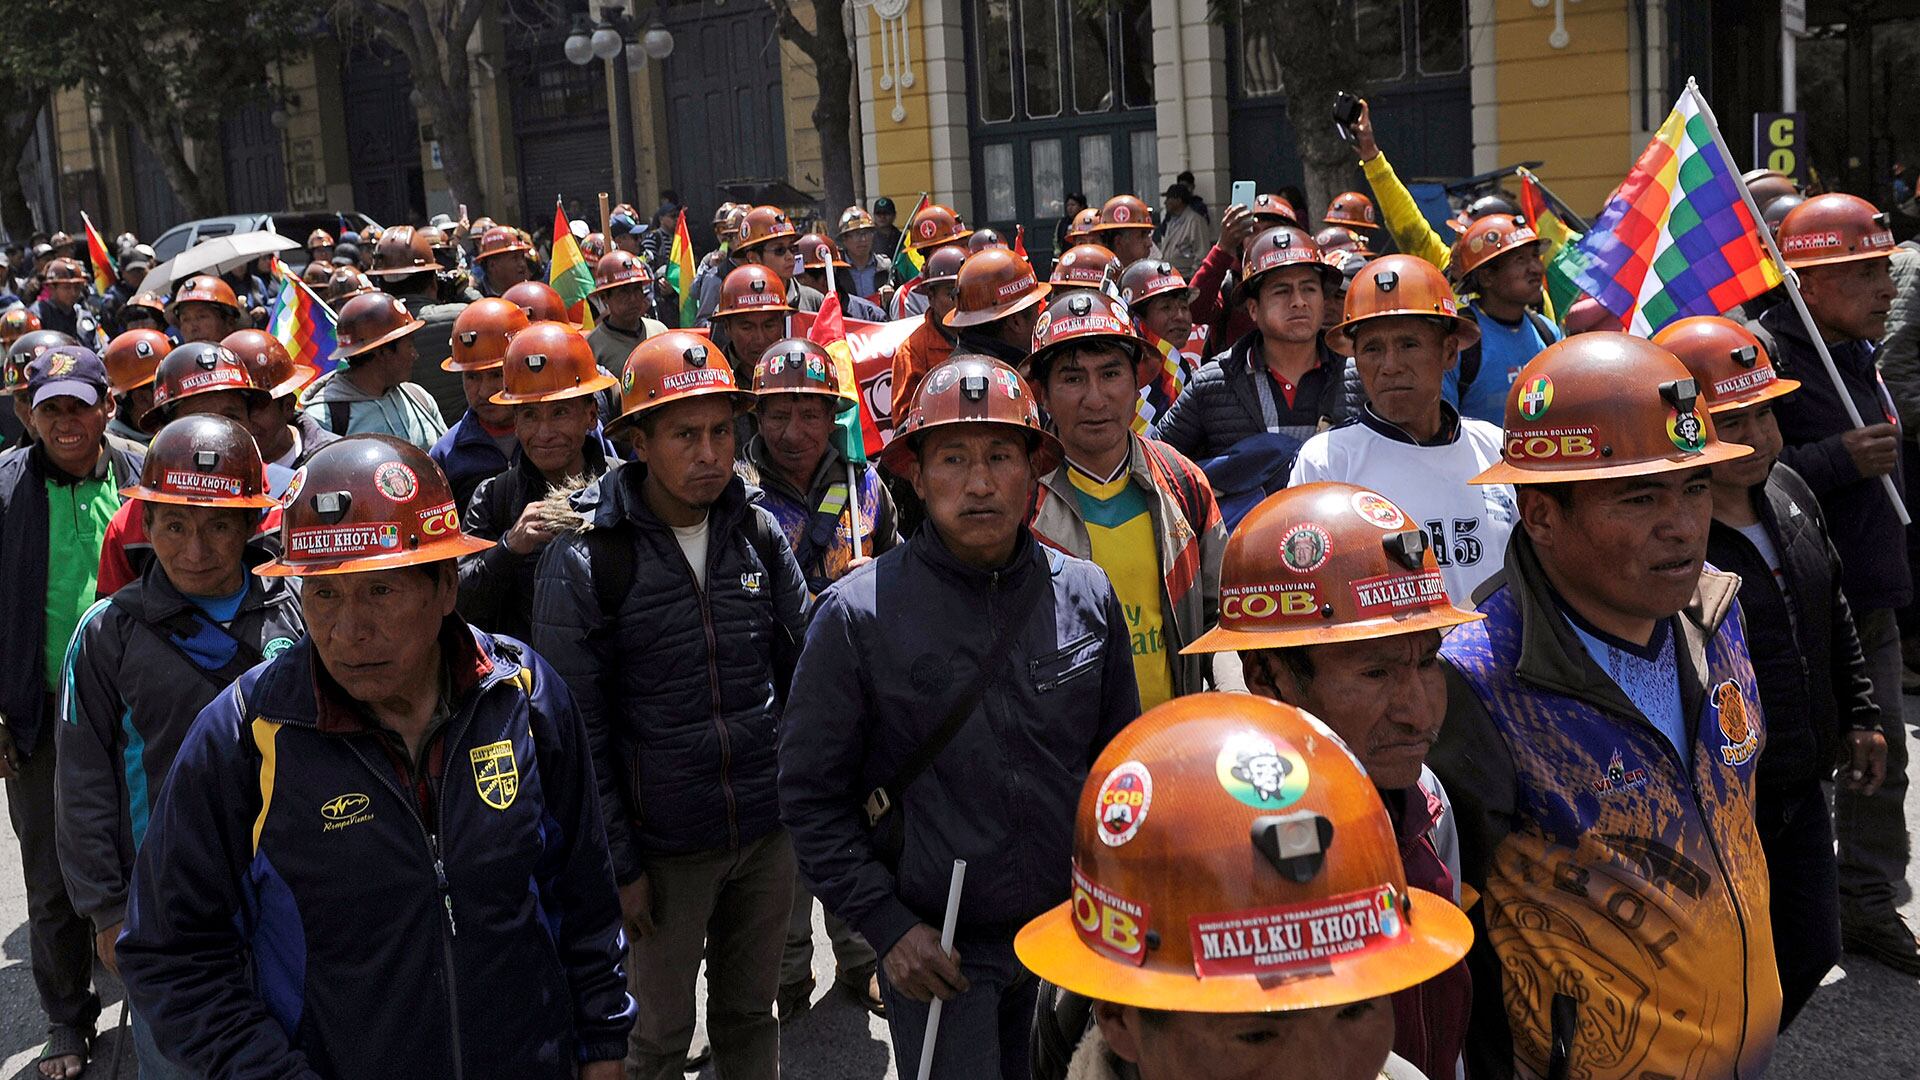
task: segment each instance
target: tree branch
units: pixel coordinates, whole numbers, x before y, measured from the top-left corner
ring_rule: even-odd
[[[811,57],[818,47],[818,41],[814,31],[810,31],[799,20],[792,9],[789,0],[766,0],[775,14],[780,33]]]

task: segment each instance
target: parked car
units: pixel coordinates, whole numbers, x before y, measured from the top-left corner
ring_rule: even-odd
[[[230,215],[200,219],[180,224],[169,229],[153,242],[156,262],[167,260],[205,239],[239,233],[270,230],[303,244],[313,229],[323,229],[337,238],[343,227],[356,231],[378,224],[372,218],[356,211],[300,212],[285,212]]]

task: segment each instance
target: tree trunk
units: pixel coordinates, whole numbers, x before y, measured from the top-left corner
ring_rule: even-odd
[[[1296,208],[1305,217],[1316,223],[1320,212],[1337,193],[1358,187],[1362,178],[1352,148],[1340,139],[1332,121],[1332,106],[1340,89],[1356,90],[1353,73],[1362,69],[1361,60],[1355,47],[1349,6],[1339,0],[1301,0],[1288,8],[1287,31],[1271,38],[1283,71],[1288,117],[1296,136],[1296,152],[1302,164],[1308,205]]]
[[[426,73],[415,67],[416,85],[421,89],[425,113],[439,142],[443,176],[455,204],[465,203],[478,208],[483,202],[477,154],[472,136],[470,99],[466,90],[464,77],[457,88],[434,73],[428,81],[420,81],[420,76]],[[459,67],[465,76],[464,57]]]
[[[216,216],[227,212],[221,163],[217,154],[204,152],[218,145],[215,139],[202,144],[204,160],[197,166],[188,160],[184,135],[177,127],[164,119],[155,119],[142,112],[130,111],[136,117],[144,137],[157,156],[170,187],[190,219]]]
[[[33,136],[37,119],[49,97],[46,89],[27,89],[8,84],[0,84],[0,224],[13,235],[23,237],[32,231],[32,217],[19,176],[18,165],[26,147]]]
[[[823,219],[836,220],[840,211],[854,202],[851,107],[853,64],[845,23],[845,0],[815,0],[814,60],[819,91],[811,117],[820,136],[824,179]]]

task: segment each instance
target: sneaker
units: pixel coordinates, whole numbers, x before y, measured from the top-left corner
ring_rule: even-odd
[[[776,1000],[776,1012],[779,1021],[783,1024],[797,1018],[810,1010],[815,983],[812,977],[784,985],[779,989]]]
[[[867,1012],[882,1019],[886,1018],[886,1008],[880,992],[876,970],[856,973],[842,974],[836,980],[836,985],[855,999]]]
[[[1871,923],[1842,923],[1843,946],[1846,951],[1866,956],[1902,974],[1920,978],[1920,944],[1898,913]]]

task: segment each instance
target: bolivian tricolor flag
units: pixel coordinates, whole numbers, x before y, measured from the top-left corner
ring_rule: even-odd
[[[664,274],[679,298],[679,327],[690,328],[696,324],[698,314],[699,298],[693,291],[692,286],[696,271],[696,264],[686,222],[686,214],[684,208],[679,212],[669,260]]]
[[[558,293],[567,307],[569,318],[585,331],[593,328],[592,312],[586,298],[594,286],[593,274],[572,232],[561,201],[557,198],[548,284]]]
[[[102,237],[86,214],[82,212],[83,223],[95,290],[103,295],[110,289],[117,275],[117,268]]]
[[[899,287],[903,289],[923,272],[925,257],[916,250],[912,242],[913,224],[920,211],[931,205],[928,193],[922,193],[913,212],[907,219],[907,227],[901,230],[899,244],[893,258],[895,277]]]

